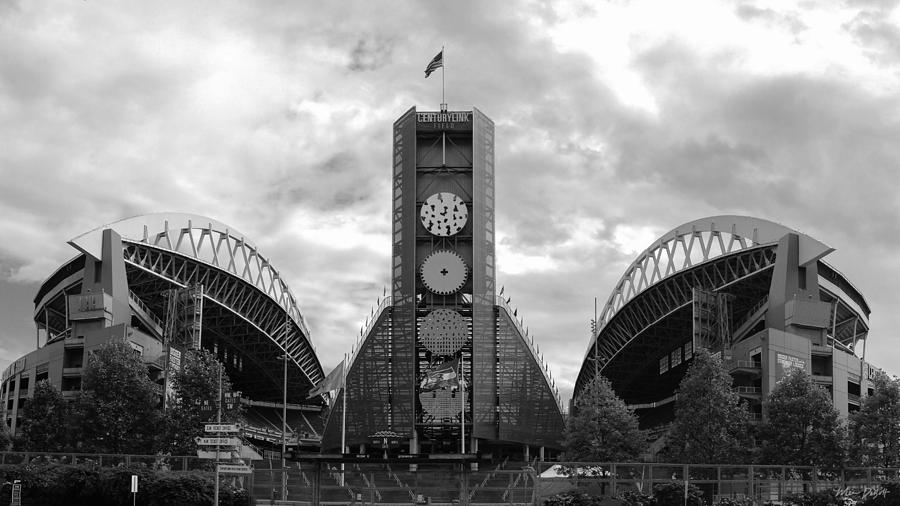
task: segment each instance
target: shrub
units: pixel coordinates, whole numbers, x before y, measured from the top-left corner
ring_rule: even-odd
[[[684,497],[684,487],[682,483],[678,482],[656,484],[653,488],[654,506],[682,506],[685,504]],[[686,504],[689,506],[703,506],[703,495],[699,488],[693,485],[688,485],[688,499]]]
[[[584,493],[572,492],[567,492],[555,495],[545,499],[544,504],[546,506],[600,506],[602,498]]]
[[[186,506],[204,506],[212,504],[214,493],[214,473],[205,471],[177,472],[154,470],[142,465],[107,467],[101,468],[91,464],[68,465],[51,462],[35,462],[26,464],[0,466],[3,485],[0,489],[0,506],[8,506],[11,494],[11,484],[13,480],[22,480],[22,504],[64,504],[68,506],[115,506],[133,503],[130,489],[131,475],[139,475],[138,506],[160,506],[176,504]],[[231,506],[247,506],[251,503],[247,491],[232,488],[226,481],[220,484],[220,505]]]
[[[651,506],[655,504],[653,497],[634,490],[630,490],[621,494],[617,497],[623,504],[625,506]]]
[[[755,506],[754,501],[749,498],[722,497],[714,502],[714,506]]]

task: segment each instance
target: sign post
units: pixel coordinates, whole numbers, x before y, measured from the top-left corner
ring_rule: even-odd
[[[10,506],[21,506],[21,480],[14,480],[12,487],[12,491],[11,500]]]
[[[133,495],[133,505],[136,505],[136,494],[138,490],[138,475],[131,475],[131,492]]]

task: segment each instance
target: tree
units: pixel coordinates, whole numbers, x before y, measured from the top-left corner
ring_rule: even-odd
[[[4,423],[0,423],[0,451],[9,451],[13,445],[13,438],[9,431],[9,427]]]
[[[885,467],[897,467],[900,463],[900,381],[889,378],[885,375],[880,375],[874,379],[874,394],[865,398],[859,411],[850,415],[849,431],[850,435],[850,451],[852,460],[859,465]]]
[[[776,384],[766,401],[767,421],[761,428],[762,464],[773,464],[818,466],[829,469],[839,468],[844,461],[846,434],[827,391],[813,383],[811,376],[800,369],[793,371]]]
[[[569,461],[594,462],[624,462],[636,460],[646,448],[645,434],[639,429],[637,417],[614,392],[609,381],[601,376],[597,376],[585,389],[575,405],[575,412],[569,419],[564,435],[564,458]]]
[[[698,349],[692,363],[678,388],[674,424],[667,437],[664,457],[671,462],[699,464],[715,464],[745,462],[749,460],[752,443],[750,439],[751,429],[748,411],[732,388],[732,379],[719,358],[711,355],[706,349]]]
[[[105,453],[154,453],[162,415],[158,408],[159,396],[155,385],[148,376],[147,367],[127,344],[120,342],[110,342],[93,351],[89,356],[82,378],[83,390],[77,404],[77,410],[81,435],[82,451]]]
[[[35,384],[32,398],[25,408],[22,423],[22,437],[21,442],[25,450],[30,451],[46,452],[65,451],[70,440],[68,436],[70,417],[70,410],[67,402],[63,397],[60,391],[45,379]]]
[[[182,368],[171,376],[175,398],[170,400],[170,407],[166,413],[167,437],[167,450],[174,454],[183,455],[194,454],[197,449],[195,438],[204,435],[203,421],[216,421],[219,393],[219,374],[221,370],[223,399],[235,399],[233,403],[223,402],[222,423],[239,423],[243,418],[243,410],[232,390],[232,385],[223,367],[209,350],[188,350],[182,357]]]

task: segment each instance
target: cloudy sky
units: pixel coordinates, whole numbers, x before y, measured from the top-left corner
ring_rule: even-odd
[[[659,235],[685,222],[710,215],[745,214],[773,220],[809,234],[837,249],[827,260],[860,288],[872,307],[869,358],[892,373],[900,373],[900,293],[898,289],[900,237],[900,12],[896,1],[540,2],[102,2],[97,0],[45,2],[0,1],[0,367],[35,347],[31,300],[40,281],[76,252],[65,241],[107,222],[151,212],[174,211],[211,216],[247,234],[288,280],[308,321],[326,371],[338,363],[388,281],[391,124],[405,109],[436,110],[441,98],[440,74],[424,80],[423,69],[443,44],[446,48],[446,90],[451,110],[478,107],[496,121],[498,279],[546,355],[564,397],[568,397],[586,348],[594,296],[603,302],[628,264]]]

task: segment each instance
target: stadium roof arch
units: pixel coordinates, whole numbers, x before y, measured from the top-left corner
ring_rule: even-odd
[[[245,235],[219,221],[198,215],[179,213],[153,213],[112,222],[75,237],[68,243],[83,253],[99,259],[103,229],[113,229],[121,236],[131,298],[132,309],[149,315],[150,319],[161,323],[167,313],[163,292],[173,288],[182,288],[188,285],[202,285],[204,298],[202,335],[212,334],[217,343],[222,343],[238,354],[227,359],[234,362],[238,356],[245,367],[229,369],[234,385],[256,400],[281,401],[283,354],[297,367],[288,367],[288,402],[304,402],[309,388],[324,377],[307,325],[296,303],[296,298],[276,268]],[[43,283],[35,298],[35,319],[46,308],[56,305],[80,282],[85,257],[80,255],[64,264]],[[48,318],[47,325],[52,337],[53,327]]]
[[[747,216],[721,215],[699,219],[680,225],[662,235],[636,257],[617,282],[600,312],[576,382],[574,397],[598,373],[610,377],[617,370],[631,366],[619,359],[631,348],[652,349],[654,343],[643,335],[650,327],[665,325],[668,317],[692,303],[692,287],[699,286],[713,291],[744,284],[741,289],[753,293],[736,305],[735,315],[747,319],[760,317],[761,297],[766,298],[769,281],[756,275],[771,271],[774,265],[775,249],[781,237],[791,233],[799,235],[799,265],[818,262],[820,287],[825,297],[838,301],[835,320],[849,322],[856,316],[863,325],[859,328],[836,324],[835,336],[839,342],[847,342],[868,331],[869,306],[862,294],[838,271],[820,259],[835,250],[808,235],[772,221]]]

